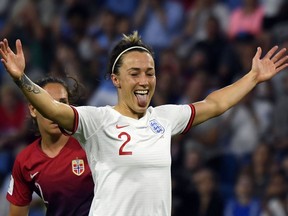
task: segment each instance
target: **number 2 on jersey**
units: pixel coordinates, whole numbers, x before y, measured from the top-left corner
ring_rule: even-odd
[[[125,151],[124,148],[129,141],[130,143],[131,137],[128,133],[124,132],[121,132],[118,136],[118,138],[120,138],[124,136],[126,137],[126,139],[122,145],[121,146],[119,150],[119,155],[132,155],[132,152],[130,151]]]

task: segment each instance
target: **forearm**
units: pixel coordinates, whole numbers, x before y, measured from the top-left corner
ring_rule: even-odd
[[[209,94],[205,100],[210,101],[217,104],[216,105],[217,109],[216,110],[217,114],[219,115],[223,113],[238,103],[257,85],[257,81],[255,75],[251,72],[250,72],[244,76],[240,79],[234,83],[221,89],[220,89]]]
[[[256,85],[257,81],[253,73],[250,72],[234,83],[228,86],[213,92],[210,94],[202,101],[195,103],[196,115],[194,120],[193,125],[199,124],[209,119],[220,115],[235,105],[245,97]]]
[[[18,80],[14,80],[17,85],[22,91],[25,96],[36,110],[42,115],[46,118],[51,120],[57,123],[61,126],[68,130],[72,129],[73,125],[74,116],[73,112],[69,106],[63,103],[61,103],[55,100],[43,89],[34,83],[24,74]]]
[[[57,107],[53,98],[43,89],[34,83],[24,74],[21,76],[19,80],[14,80],[17,86],[21,89],[23,93],[32,105],[45,117],[50,119],[53,118],[53,112],[54,114]]]

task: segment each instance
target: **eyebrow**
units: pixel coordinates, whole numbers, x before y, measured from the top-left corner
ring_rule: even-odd
[[[135,67],[131,67],[133,68],[129,68],[128,71],[134,70],[135,71],[141,71],[141,68]],[[155,69],[153,67],[149,67],[149,69],[148,67],[146,71],[145,69],[145,72],[150,71]]]

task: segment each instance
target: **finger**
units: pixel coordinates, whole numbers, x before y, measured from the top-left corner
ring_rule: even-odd
[[[257,51],[254,57],[254,59],[260,59],[262,52],[262,51],[261,47],[257,47]]]
[[[276,56],[275,54],[272,59],[271,59],[274,63],[278,61],[278,59],[280,59],[286,51],[286,48],[282,48],[277,54],[276,52]]]
[[[274,47],[270,49],[266,55],[265,54],[264,58],[269,58],[270,59],[276,51],[278,48],[278,46],[274,46]]]
[[[3,49],[5,48],[3,48],[4,44],[2,42],[0,45],[0,54],[3,60],[4,59],[6,61],[7,61],[7,57],[6,53]]]
[[[7,62],[5,60],[1,59],[1,61],[6,71],[9,72],[9,70],[7,66]]]
[[[6,38],[3,40],[4,44],[5,51],[8,51],[9,44],[7,39]]]
[[[7,61],[6,60],[2,58],[1,61],[3,64],[5,68],[6,70],[7,68],[6,64],[7,66]]]
[[[288,66],[288,63],[286,63],[282,65],[281,66],[276,68],[276,73],[277,73],[284,69]]]
[[[285,57],[283,57],[275,63],[275,66],[278,67],[286,62],[287,62],[288,58],[287,54]]]
[[[18,39],[16,41],[16,48],[17,54],[22,54],[23,52],[21,41]]]
[[[7,39],[4,39],[4,43],[6,52],[9,53],[13,53],[13,52],[10,47],[9,44],[9,43]]]
[[[3,41],[1,41],[0,44],[0,48],[3,52],[4,54],[6,52],[5,45]]]

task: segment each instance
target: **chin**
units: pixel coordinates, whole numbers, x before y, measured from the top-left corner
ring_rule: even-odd
[[[55,128],[54,128],[50,130],[50,133],[55,135],[62,134],[61,129],[60,131],[59,127]]]
[[[143,107],[137,106],[137,108],[135,110],[137,114],[143,114],[144,115],[148,107],[148,106]]]

